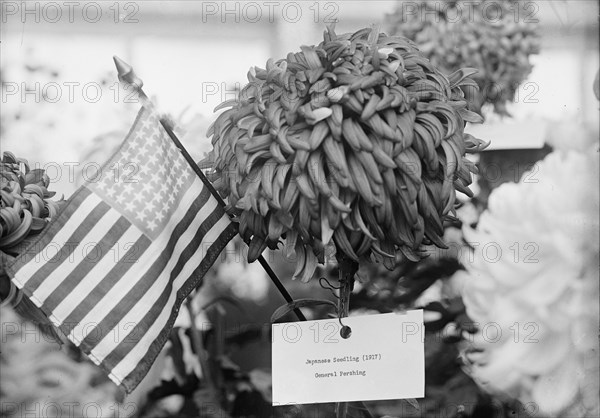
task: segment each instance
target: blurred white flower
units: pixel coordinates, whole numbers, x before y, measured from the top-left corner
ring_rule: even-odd
[[[234,240],[228,244],[223,253],[225,256],[223,261],[215,266],[215,275],[211,278],[211,282],[219,288],[223,290],[227,289],[231,291],[236,298],[248,300],[258,303],[265,302],[269,289],[269,280],[267,274],[259,263],[247,263],[246,258],[243,252],[245,250],[244,245],[240,240]]]
[[[479,324],[479,333],[470,337],[472,344],[464,353],[470,373],[481,386],[493,393],[507,395],[539,409],[543,416],[582,416],[598,412],[599,238],[599,192],[598,153],[585,154],[570,151],[552,153],[518,184],[504,184],[491,194],[487,211],[482,214],[476,231],[465,227],[465,238],[474,248],[463,260],[469,273],[459,278],[468,315]]]

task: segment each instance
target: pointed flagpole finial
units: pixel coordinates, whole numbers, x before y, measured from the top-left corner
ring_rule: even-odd
[[[143,81],[138,77],[136,75],[131,65],[128,64],[117,56],[113,56],[114,63],[117,69],[119,81],[132,85],[139,89],[143,86]]]

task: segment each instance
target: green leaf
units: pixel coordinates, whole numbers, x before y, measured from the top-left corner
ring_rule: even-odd
[[[298,308],[313,306],[322,305],[331,305],[334,309],[338,309],[335,303],[329,300],[313,299],[299,299],[295,301],[281,306],[275,310],[271,317],[271,322],[273,323],[277,321],[292,311]]]

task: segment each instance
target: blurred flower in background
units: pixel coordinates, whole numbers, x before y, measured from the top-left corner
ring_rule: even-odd
[[[488,210],[483,213],[476,229],[465,228],[465,238],[473,248],[469,261],[464,260],[469,274],[460,278],[463,282],[462,294],[469,317],[478,324],[479,331],[471,337],[471,345],[463,352],[470,373],[481,386],[492,393],[518,399],[525,404],[534,402],[544,416],[588,416],[599,413],[598,400],[599,252],[599,191],[597,146],[585,154],[572,151],[556,151],[538,164],[535,176],[525,176],[521,183],[501,185],[490,197]]]
[[[229,288],[236,298],[251,300],[258,303],[264,302],[268,292],[269,282],[266,274],[262,266],[256,263],[250,264],[241,260],[228,260],[218,265],[216,273],[218,280],[221,285]]]
[[[523,2],[512,0],[485,0],[476,2],[451,0],[400,1],[395,12],[386,16],[386,22],[391,34],[403,35],[416,42],[423,54],[435,65],[445,70],[447,74],[464,67],[472,67],[478,69],[478,73],[472,76],[479,88],[479,92],[469,87],[464,89],[472,103],[472,109],[480,113],[485,102],[493,105],[495,112],[504,116],[509,116],[505,104],[514,100],[515,94],[519,86],[531,72],[533,67],[529,60],[530,55],[539,53],[539,40],[537,30],[538,21]]]
[[[98,368],[88,361],[77,361],[60,348],[58,344],[43,334],[35,325],[20,318],[11,308],[3,307],[0,312],[2,319],[2,332],[0,346],[0,362],[2,366],[0,377],[0,403],[3,417],[44,416],[90,416],[115,417],[131,414],[121,402],[122,396],[117,388]]]

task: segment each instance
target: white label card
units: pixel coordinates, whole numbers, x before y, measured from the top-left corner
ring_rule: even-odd
[[[424,394],[425,379],[424,374],[424,341],[423,310],[415,310],[400,314],[394,313],[342,318],[342,323],[352,328],[351,336],[344,340],[340,335],[341,326],[338,319],[272,324],[272,379],[273,405],[379,400],[410,398],[422,398]]]

